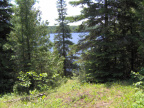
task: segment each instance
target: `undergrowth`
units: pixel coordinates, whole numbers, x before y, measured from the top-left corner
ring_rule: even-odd
[[[135,85],[137,87],[137,91],[134,95],[133,97],[135,98],[134,103],[132,105],[133,108],[144,108],[144,68],[143,68],[138,72],[132,72],[133,79],[136,80],[136,83],[134,83],[134,87]]]
[[[98,84],[84,83],[80,83],[76,78],[74,79],[68,80],[64,85],[64,82],[61,86],[54,89],[49,90],[42,93],[35,91],[31,91],[31,95],[25,95],[20,97],[20,96],[13,94],[7,94],[0,98],[0,108],[47,108],[94,108],[98,107],[103,108],[107,107],[112,108],[131,108],[136,106],[137,105],[133,103],[140,103],[137,101],[138,96],[135,97],[135,93],[140,90],[139,89],[135,89],[135,86],[126,81],[113,82],[104,84]],[[44,94],[40,96],[37,95],[40,94]],[[23,100],[21,99],[24,97],[25,97]],[[143,96],[140,97],[143,99]],[[37,96],[34,98],[32,97]],[[14,101],[9,101],[12,100]],[[27,99],[28,97],[28,101]]]

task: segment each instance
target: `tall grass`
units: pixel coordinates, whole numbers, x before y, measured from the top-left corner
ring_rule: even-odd
[[[9,101],[10,100],[21,98],[21,97],[14,95],[4,95],[4,96],[0,98],[0,108],[70,108],[74,107],[79,108],[94,108],[99,107],[106,108],[104,107],[115,108],[130,108],[134,107],[133,104],[136,100],[135,99],[135,94],[137,91],[134,86],[126,81],[113,82],[104,84],[97,84],[85,83],[81,83],[77,80],[76,79],[74,80],[68,80],[67,83],[63,84],[59,87],[51,90],[52,91],[45,91],[45,95],[41,96],[42,97],[37,97],[27,101],[28,100]],[[22,96],[25,97],[27,96]]]

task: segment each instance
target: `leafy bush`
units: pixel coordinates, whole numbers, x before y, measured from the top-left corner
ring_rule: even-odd
[[[138,72],[132,72],[134,71],[131,72],[132,74],[133,81],[134,80],[137,82],[133,84],[136,86],[136,87],[144,89],[144,68],[143,68]]]
[[[132,106],[134,108],[143,108],[144,106],[144,91],[143,93],[144,85],[144,68],[143,68],[138,72],[133,72],[132,70],[131,74],[132,72],[132,78],[138,82],[134,83],[134,84],[138,89],[139,87],[138,92],[136,92],[134,96],[135,100],[135,101]]]
[[[25,92],[29,94],[29,90],[33,90],[36,89],[40,91],[48,90],[49,89],[53,87],[59,86],[61,82],[63,74],[63,63],[64,59],[63,57],[59,57],[58,51],[54,49],[54,51],[52,52],[47,52],[45,57],[44,59],[43,57],[44,61],[43,60],[39,63],[40,62],[35,62],[36,64],[34,65],[35,67],[36,68],[32,67],[32,70],[34,71],[26,72],[19,72],[18,80],[15,84],[13,88],[13,91],[16,93],[20,94],[24,92]]]
[[[133,108],[143,108],[144,106],[144,93],[142,91],[138,91],[137,94],[136,92],[134,96],[135,100],[135,101],[132,105]]]
[[[14,92],[19,94],[23,92],[29,93],[29,90],[37,89],[39,90],[48,89],[48,85],[45,84],[49,81],[48,80],[46,77],[47,77],[47,73],[37,74],[36,72],[32,72],[31,70],[31,72],[27,72],[25,73],[21,71],[22,72],[20,72],[18,77],[19,81],[17,81],[13,88],[13,90]]]
[[[85,69],[83,64],[80,65],[80,66],[78,79],[79,79],[80,82],[85,83],[86,81],[86,74]]]
[[[17,81],[13,88],[13,91],[17,94],[21,94],[25,93],[29,94],[30,91],[35,89],[41,91],[47,90],[51,88],[52,86],[56,86],[55,82],[56,84],[56,82],[61,79],[57,77],[61,77],[60,76],[59,74],[54,74],[50,79],[47,74],[48,73],[44,73],[38,74],[35,72],[30,71],[32,72],[30,72],[25,72],[27,73],[21,72],[20,72],[18,77],[19,81]]]

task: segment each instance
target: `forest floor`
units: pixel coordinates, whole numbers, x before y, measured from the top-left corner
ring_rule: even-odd
[[[135,100],[134,94],[135,94],[137,90],[136,90],[134,86],[125,81],[121,81],[113,83],[99,84],[94,84],[86,83],[82,84],[76,79],[71,79],[61,86],[57,88],[56,88],[50,92],[38,93],[36,93],[40,95],[33,98],[34,97],[35,96],[31,96],[32,98],[28,97],[22,98],[25,96],[17,96],[13,94],[7,94],[1,97],[0,100],[0,108],[132,108],[132,105]],[[35,95],[35,91],[33,94]]]

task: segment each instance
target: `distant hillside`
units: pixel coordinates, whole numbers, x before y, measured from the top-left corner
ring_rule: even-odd
[[[49,32],[51,33],[55,33],[56,29],[56,26],[48,26]],[[76,30],[78,26],[70,26],[71,32],[78,32]]]

